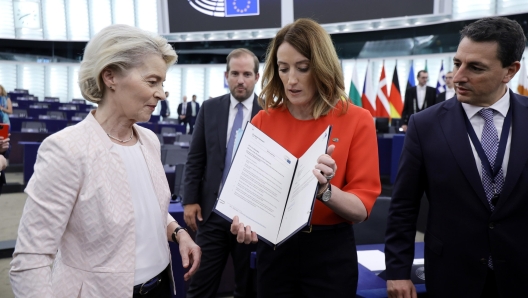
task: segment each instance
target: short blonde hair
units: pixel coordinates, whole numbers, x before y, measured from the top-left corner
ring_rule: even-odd
[[[79,72],[78,83],[84,98],[89,101],[96,103],[100,101],[104,94],[106,88],[101,75],[104,69],[109,68],[119,71],[127,70],[140,65],[144,56],[152,54],[159,55],[169,67],[177,61],[177,54],[166,39],[154,33],[149,32],[127,25],[117,24],[106,27],[98,33],[90,40],[85,49],[83,59],[80,66]]]
[[[1,84],[0,86],[0,96],[7,96],[7,93],[5,89]]]
[[[282,43],[287,42],[301,54],[310,60],[311,74],[315,82],[317,92],[317,96],[313,104],[313,117],[316,119],[329,113],[336,105],[341,100],[345,103],[343,113],[348,107],[347,95],[344,90],[344,81],[340,63],[331,39],[328,33],[316,22],[310,19],[300,18],[293,23],[286,26],[280,30],[270,44],[267,51],[262,83],[263,88],[259,98],[259,103],[263,109],[276,108],[288,101],[278,72],[277,57],[277,50]]]

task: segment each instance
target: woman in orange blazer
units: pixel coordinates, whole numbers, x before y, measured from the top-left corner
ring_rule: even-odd
[[[25,191],[28,196],[21,220],[10,275],[12,287],[16,297],[172,297],[173,282],[168,241],[178,241],[184,267],[191,267],[183,278],[187,279],[198,269],[201,252],[199,247],[168,213],[170,191],[160,159],[160,143],[154,133],[135,124],[149,119],[159,100],[166,99],[162,86],[168,67],[176,61],[176,53],[164,38],[127,25],[112,25],[100,31],[87,45],[79,72],[79,84],[84,98],[99,105],[84,120],[46,138],[39,149],[34,173]]]
[[[310,19],[299,19],[280,30],[269,46],[263,76],[263,89],[259,99],[263,110],[253,118],[252,123],[298,158],[302,156],[319,135],[331,124],[332,128],[327,153],[314,160],[313,173],[319,182],[319,191],[317,195],[310,225],[275,248],[259,241],[257,250],[258,297],[355,297],[358,275],[356,249],[352,224],[366,220],[381,189],[378,162],[376,135],[372,118],[369,112],[352,104],[347,100],[340,63],[329,35],[320,25]],[[235,217],[231,229],[239,242],[257,242],[257,235]]]

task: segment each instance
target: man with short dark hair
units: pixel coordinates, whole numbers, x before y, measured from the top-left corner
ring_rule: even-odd
[[[190,127],[189,134],[193,134],[194,128],[198,114],[200,109],[200,104],[195,100],[197,100],[197,96],[196,95],[192,95],[192,101],[187,103],[187,113],[186,117]]]
[[[438,94],[437,97],[437,103],[439,103],[452,98],[455,96],[455,92],[453,80],[453,73],[454,72],[450,71],[446,73],[445,78],[446,87],[445,91]]]
[[[191,229],[197,231],[196,242],[202,249],[201,266],[191,281],[187,297],[192,298],[196,297],[200,298],[215,297],[228,256],[232,255],[235,277],[235,289],[233,296],[238,298],[245,297],[253,297],[251,273],[249,260],[251,251],[256,250],[256,245],[239,244],[236,240],[236,236],[230,233],[230,222],[213,212],[213,208],[218,197],[219,191],[229,169],[234,149],[234,142],[238,130],[244,128],[246,122],[250,121],[261,109],[258,103],[258,99],[254,92],[254,88],[259,78],[258,68],[259,62],[256,56],[250,51],[246,49],[235,49],[228,55],[225,76],[231,93],[204,101],[198,115],[185,169],[185,187],[183,199],[185,221]]]
[[[386,259],[387,286],[389,297],[416,297],[415,288],[410,280],[417,218],[420,207],[420,200],[424,192],[429,200],[429,208],[425,238],[425,268],[428,297],[528,297],[528,289],[525,285],[528,265],[526,254],[528,243],[525,230],[528,224],[528,135],[525,129],[528,125],[528,98],[513,93],[507,85],[520,68],[520,60],[524,52],[526,39],[521,27],[517,22],[501,17],[480,19],[461,30],[461,38],[454,60],[455,98],[441,103],[410,117],[398,174],[395,182],[387,226],[385,251]]]
[[[409,118],[412,114],[416,113],[425,109],[435,104],[436,102],[436,89],[427,85],[428,79],[429,79],[428,72],[424,70],[420,70],[417,74],[418,85],[417,85],[406,90],[405,93],[404,105],[401,118],[403,123],[402,127],[403,131],[406,131]]]

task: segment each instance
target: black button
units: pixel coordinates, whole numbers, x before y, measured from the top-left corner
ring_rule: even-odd
[[[487,265],[488,264],[488,260],[485,258],[481,258],[481,260],[480,260],[483,265]]]
[[[490,222],[489,224],[489,228],[492,229],[494,229],[495,225],[494,222]]]
[[[218,191],[215,191],[214,194],[216,197],[218,195]]]
[[[224,167],[220,167],[220,171],[223,172]]]

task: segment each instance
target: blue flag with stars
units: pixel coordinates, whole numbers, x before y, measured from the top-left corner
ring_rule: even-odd
[[[246,16],[259,15],[260,12],[259,7],[259,0],[225,0],[225,16],[228,17]]]

